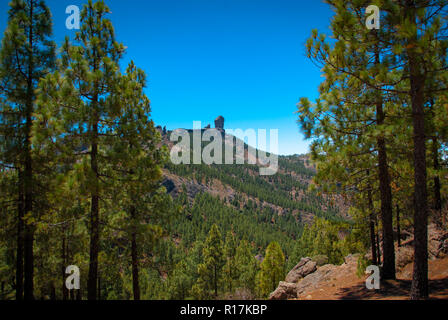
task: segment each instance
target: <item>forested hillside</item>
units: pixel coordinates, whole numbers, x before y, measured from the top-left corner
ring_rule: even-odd
[[[60,43],[54,42],[52,14],[43,0],[12,0],[8,6],[8,17],[0,48],[0,300],[201,299],[265,299],[300,261],[310,262],[317,276],[326,270],[353,270],[356,263],[358,274],[364,274],[366,265],[379,266],[381,281],[396,280],[398,253],[412,250],[412,285],[408,296],[413,299],[429,298],[428,259],[448,250],[447,214],[448,172],[448,2],[444,0],[374,0],[382,8],[381,29],[365,27],[366,7],[371,1],[326,0],[333,13],[329,37],[314,29],[305,47],[307,57],[318,66],[323,78],[314,104],[303,96],[297,106],[297,127],[311,143],[309,154],[278,156],[278,170],[272,175],[260,175],[260,163],[249,164],[249,146],[243,143],[243,164],[176,164],[172,159],[171,132],[154,124],[146,74],[126,53],[127,46],[117,41],[109,7],[104,0],[87,0],[81,11],[79,29]],[[332,266],[318,270],[324,264],[342,264],[346,255],[358,253],[349,268]],[[224,135],[224,117],[215,119],[215,128]],[[301,277],[293,277],[287,288],[296,290]],[[437,243],[437,254],[428,254],[430,242]],[[434,224],[433,235],[428,234],[428,223]]]
[[[314,254],[319,252],[299,241],[305,226],[311,227],[316,219],[323,219],[337,233],[341,227],[348,232],[354,227],[346,218],[346,210],[340,197],[323,195],[309,189],[311,178],[316,174],[313,166],[302,156],[280,157],[278,174],[260,177],[257,165],[174,165],[168,160],[169,136],[160,133],[151,119],[151,107],[144,90],[147,80],[144,72],[131,61],[122,72],[120,65],[126,47],[116,41],[113,26],[107,16],[110,12],[104,1],[88,1],[81,14],[81,26],[74,40],[66,39],[57,51],[52,38],[51,14],[43,1],[14,0],[10,4],[9,19],[0,50],[1,110],[1,159],[0,298],[5,299],[156,299],[217,298],[236,294],[243,298],[266,297],[275,284],[305,249]],[[74,266],[80,276],[80,283],[71,290],[66,286],[67,266]],[[340,261],[343,252],[333,258]]]

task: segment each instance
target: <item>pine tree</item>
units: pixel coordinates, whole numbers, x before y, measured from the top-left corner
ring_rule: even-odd
[[[227,292],[232,292],[235,288],[235,283],[239,275],[238,274],[236,260],[236,240],[234,235],[230,230],[227,234],[224,248],[224,252],[226,261],[223,270],[224,287]]]
[[[244,288],[249,289],[253,294],[255,291],[255,279],[258,267],[258,263],[247,240],[242,240],[238,246],[236,250],[235,260],[237,276],[238,276],[236,283],[236,288]]]
[[[279,282],[283,280],[285,276],[285,259],[284,255],[280,246],[277,242],[271,242],[267,248],[265,256],[261,264],[261,268],[257,276],[256,283],[257,281],[257,289],[259,296],[266,297],[270,293],[275,290]]]
[[[118,63],[124,52],[124,46],[116,42],[113,28],[110,20],[105,17],[110,11],[103,1],[94,2],[90,0],[81,13],[81,29],[76,35],[77,45],[72,45],[67,38],[64,43],[57,71],[43,79],[40,85],[38,122],[39,126],[35,129],[36,140],[43,141],[49,144],[53,143],[58,147],[54,155],[64,163],[71,163],[80,182],[80,193],[90,196],[90,257],[88,277],[88,300],[97,300],[98,288],[98,257],[100,248],[101,218],[100,198],[111,187],[116,176],[109,176],[109,167],[119,162],[120,154],[114,152],[113,147],[118,139],[115,126],[125,125],[118,122],[123,107],[121,103],[123,99],[120,90],[121,77]]]
[[[378,143],[382,136],[397,129],[400,133],[407,131],[399,123],[404,121],[398,120],[394,126],[388,126],[385,121],[381,126],[382,120],[388,119],[382,116],[379,106],[380,98],[389,97],[389,103],[382,104],[384,108],[390,103],[389,112],[395,115],[401,114],[402,119],[411,118],[413,133],[405,138],[413,141],[414,201],[415,260],[411,298],[424,298],[428,296],[427,279],[427,230],[428,216],[427,193],[426,137],[425,120],[429,116],[425,107],[433,95],[447,90],[447,83],[442,81],[442,86],[436,81],[430,82],[429,79],[443,79],[448,67],[446,61],[447,40],[445,36],[447,19],[442,14],[448,5],[445,0],[421,1],[381,1],[381,29],[373,32],[364,27],[366,3],[360,1],[338,1],[328,2],[335,10],[335,16],[332,22],[332,29],[336,42],[332,45],[325,41],[325,37],[314,34],[308,43],[309,56],[316,60],[324,61],[326,66],[324,70],[328,75],[328,82],[338,83],[345,79],[350,86],[359,85],[368,93],[377,98],[376,122],[381,125],[374,131]],[[392,226],[391,206],[383,206],[383,240],[385,255],[383,268],[387,277],[393,274],[393,238],[390,231]],[[366,56],[372,55],[374,63],[371,68],[365,68]],[[339,88],[330,93],[330,98],[338,97],[341,93],[345,93],[344,89]],[[380,189],[384,190],[385,174],[380,174]],[[388,203],[390,198],[385,192],[383,199]],[[311,121],[304,129],[312,130]],[[326,123],[331,125],[333,120]]]
[[[168,280],[168,284],[169,298],[177,300],[185,300],[188,296],[190,290],[194,283],[194,281],[190,274],[189,274],[187,269],[187,265],[185,261],[182,261],[177,264]]]
[[[223,243],[220,231],[217,225],[213,224],[204,245],[203,252],[203,262],[198,267],[199,278],[198,280],[204,291],[211,290],[213,291],[215,299],[218,295],[218,291],[219,291],[222,279],[222,269],[225,263],[225,256]]]
[[[320,109],[314,114],[320,114],[324,118],[310,116],[310,120],[304,120],[307,113],[306,101],[301,101],[305,108],[300,108],[301,123],[308,122],[303,127],[307,133],[311,130],[306,125],[310,125],[314,122],[320,122],[326,139],[320,145],[326,147],[332,143],[337,153],[345,152],[351,159],[355,156],[369,155],[376,152],[377,156],[378,178],[381,203],[381,216],[383,235],[383,249],[384,255],[382,275],[386,279],[395,279],[395,259],[393,241],[392,197],[390,183],[389,164],[386,141],[387,131],[383,129],[387,125],[392,125],[387,117],[386,101],[382,91],[375,89],[383,87],[380,79],[384,79],[382,61],[382,50],[377,41],[377,33],[370,34],[363,24],[359,23],[355,16],[359,8],[348,9],[339,2],[335,2],[336,16],[332,23],[332,29],[335,37],[338,41],[332,50],[326,42],[323,35],[319,37],[315,31],[307,46],[308,56],[322,64],[327,79],[320,87],[321,99],[318,103]],[[373,89],[367,86],[356,77],[358,73],[367,78],[373,83]],[[346,40],[345,34],[356,34],[351,42]],[[366,43],[361,50],[357,51],[358,42]],[[357,176],[365,174],[364,170],[354,171]]]
[[[34,205],[39,199],[39,191],[36,185],[36,172],[40,166],[33,157],[33,149],[31,139],[31,132],[35,109],[36,98],[35,93],[39,79],[51,71],[54,65],[55,51],[55,44],[51,41],[52,29],[51,13],[43,1],[33,0],[12,0],[10,5],[8,25],[4,34],[0,55],[0,95],[4,98],[4,102],[1,106],[0,115],[2,143],[0,163],[4,164],[18,171],[17,218],[18,229],[17,242],[17,268],[16,281],[17,285],[16,296],[18,300],[22,299],[22,289],[26,300],[34,299],[34,236],[35,228],[34,223],[38,218],[38,210]],[[22,269],[22,255],[24,259],[24,264]],[[24,283],[21,277],[24,271]]]
[[[160,135],[155,128],[153,122],[149,118],[151,111],[149,101],[143,91],[146,84],[145,74],[131,62],[127,69],[126,74],[120,80],[119,88],[122,108],[117,120],[118,125],[108,135],[114,135],[115,139],[110,156],[115,160],[108,168],[106,174],[111,177],[115,176],[116,185],[114,189],[122,192],[117,192],[117,199],[127,214],[125,225],[129,230],[129,237],[131,241],[131,256],[133,287],[134,300],[140,300],[139,276],[139,264],[141,247],[138,243],[143,243],[149,247],[163,235],[164,226],[168,224],[171,212],[171,200],[165,193],[165,189],[161,185],[162,172],[161,166],[167,157],[166,148],[160,148]]]

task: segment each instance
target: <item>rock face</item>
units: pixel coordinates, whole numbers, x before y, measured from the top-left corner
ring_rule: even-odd
[[[296,285],[296,298],[306,290],[317,288],[321,283],[330,280],[332,273],[336,271],[338,267],[330,264],[328,264],[321,267],[315,272],[307,276],[301,281]]]
[[[286,277],[285,281],[289,283],[297,283],[297,281],[316,271],[317,267],[317,263],[311,260],[311,258],[307,257],[306,258],[302,258],[298,264],[290,271]]]
[[[356,270],[357,262],[359,255],[355,253],[354,255],[350,255],[345,258],[345,263],[339,266],[328,264],[318,267],[317,268],[317,263],[310,258],[302,258],[298,264],[289,272],[284,282],[280,282],[276,290],[270,294],[269,299],[273,300],[288,299],[302,299],[307,296],[307,292],[318,289],[324,284],[329,282],[333,278],[339,275],[353,274]]]
[[[187,196],[191,199],[195,198],[198,193],[207,192],[207,187],[198,183],[194,183],[193,181],[171,175],[165,174],[165,178],[162,182],[162,185],[166,188],[168,193],[175,198],[183,191],[183,185],[185,185],[186,191]]]
[[[272,300],[279,300],[292,299],[297,297],[297,295],[296,284],[281,281],[278,286],[276,290],[270,294],[269,299]]]
[[[224,131],[224,118],[222,116],[218,116],[215,120],[214,122],[215,124],[215,128],[221,131]]]
[[[431,223],[428,227],[428,252],[430,258],[440,258],[445,256],[448,252],[448,231],[440,229],[437,225]]]
[[[448,254],[448,239],[444,240],[444,241],[440,249],[441,249],[441,252],[445,254]]]

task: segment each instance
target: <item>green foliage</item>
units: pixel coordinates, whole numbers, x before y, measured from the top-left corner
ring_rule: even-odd
[[[294,267],[302,257],[317,257],[321,264],[329,263],[338,265],[343,263],[345,256],[351,253],[365,252],[365,248],[357,239],[354,235],[356,232],[356,226],[345,223],[337,223],[318,218],[316,218],[310,227],[306,226],[300,238],[297,242],[292,254],[288,262],[288,269]]]
[[[319,97],[313,105],[307,98],[301,98],[298,107],[298,122],[306,137],[312,139],[312,155],[317,164],[316,184],[322,191],[342,193],[349,198],[357,214],[355,222],[361,226],[358,231],[370,224],[370,245],[374,250],[376,212],[380,210],[383,252],[383,277],[395,279],[394,243],[392,209],[394,200],[406,218],[410,217],[412,209],[415,234],[415,255],[412,294],[412,298],[424,298],[428,297],[427,272],[427,228],[429,199],[433,200],[435,212],[441,213],[440,174],[443,170],[439,161],[445,152],[447,139],[446,130],[441,128],[438,115],[445,114],[446,110],[442,106],[446,101],[448,64],[446,57],[448,42],[446,35],[447,18],[444,13],[448,5],[446,0],[422,1],[380,1],[376,4],[381,8],[381,29],[369,30],[364,24],[366,3],[362,1],[335,0],[328,3],[335,12],[331,22],[331,41],[315,29],[306,44],[307,56],[315,63],[320,66],[325,79],[319,87]],[[434,183],[433,194],[428,198],[427,183]],[[428,137],[432,140],[432,151],[427,153]],[[432,171],[429,162],[434,169],[431,181],[426,174]],[[360,245],[364,246],[365,238],[360,240]],[[441,219],[434,215],[436,221]]]
[[[144,93],[147,81],[144,72],[130,62],[124,72],[119,69],[126,48],[116,41],[114,28],[107,17],[110,11],[103,1],[88,1],[81,12],[81,29],[73,40],[65,39],[55,62],[55,46],[51,38],[51,14],[42,0],[11,0],[7,26],[0,51],[0,299],[13,299],[17,288],[15,269],[23,248],[25,234],[35,239],[28,246],[34,256],[34,297],[42,299],[69,299],[68,292],[62,289],[65,278],[64,268],[71,264],[79,266],[82,274],[79,298],[86,298],[87,288],[92,292],[92,279],[100,299],[205,299],[237,296],[241,291],[252,297],[266,298],[301,257],[310,256],[320,265],[327,263],[340,264],[349,253],[362,253],[357,265],[359,277],[369,262],[363,255],[372,244],[368,233],[384,231],[383,222],[370,228],[383,208],[379,181],[379,147],[383,146],[394,202],[402,209],[401,226],[411,225],[412,196],[417,183],[412,179],[415,169],[410,150],[415,146],[412,117],[424,114],[426,138],[431,139],[426,152],[427,184],[433,190],[439,189],[443,201],[446,190],[448,127],[446,52],[448,43],[442,35],[447,20],[437,13],[430,15],[432,9],[446,6],[446,0],[429,1],[417,10],[404,10],[397,1],[378,1],[385,8],[381,30],[373,33],[360,24],[366,7],[363,1],[330,1],[335,13],[331,23],[332,38],[326,37],[315,30],[306,44],[307,55],[321,66],[325,79],[319,88],[319,98],[313,103],[302,97],[297,109],[300,128],[312,140],[311,156],[279,156],[279,172],[272,176],[259,176],[257,165],[173,165],[167,161],[167,150],[152,120],[149,99]],[[165,170],[184,184],[174,200],[170,197],[162,183]],[[420,79],[423,105],[422,113],[414,112],[416,82]],[[226,193],[218,197],[206,192],[218,182],[226,188]],[[351,203],[349,222],[341,214],[342,201]],[[440,200],[434,190],[428,197],[440,215]],[[411,19],[414,12],[422,29]],[[411,69],[422,77],[412,78]],[[310,216],[314,217],[313,225],[307,225]],[[192,181],[201,191],[189,186]],[[265,252],[263,262],[256,260]]]
[[[255,258],[253,250],[249,244],[246,240],[242,240],[236,250],[235,260],[236,270],[236,282],[234,287],[239,289],[243,288],[248,290],[253,293],[255,293],[255,280],[257,271],[259,267],[258,262]]]
[[[357,274],[358,278],[362,278],[365,274],[365,271],[368,266],[372,264],[372,261],[368,260],[364,255],[360,255],[357,261],[357,269],[356,276]]]
[[[218,227],[215,223],[211,228],[203,248],[203,261],[198,266],[198,271],[199,277],[196,284],[197,290],[196,294],[198,298],[203,298],[213,293],[216,298],[221,288],[223,276],[222,273],[222,269],[225,263],[224,247],[221,235]]]
[[[256,277],[256,285],[259,296],[263,297],[267,297],[270,292],[274,291],[280,281],[284,280],[285,274],[285,258],[280,246],[277,242],[273,242],[269,244],[266,250],[266,254],[261,264],[261,268],[259,272]]]
[[[317,266],[322,266],[326,264],[328,264],[329,259],[328,258],[326,255],[319,254],[319,255],[314,256],[313,255],[312,260],[316,262]]]

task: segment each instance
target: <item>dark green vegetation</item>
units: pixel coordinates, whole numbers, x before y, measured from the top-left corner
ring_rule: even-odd
[[[167,137],[160,134],[152,121],[149,101],[144,92],[147,77],[132,62],[121,71],[120,64],[125,47],[116,41],[105,1],[88,2],[81,13],[81,28],[73,42],[66,40],[56,55],[51,36],[51,14],[42,0],[12,0],[9,19],[0,50],[0,299],[161,299],[266,298],[302,256],[312,256],[322,263],[341,263],[346,254],[371,250],[371,263],[382,265],[383,278],[395,278],[394,230],[414,224],[415,261],[412,298],[427,297],[427,216],[443,226],[443,205],[446,192],[448,129],[446,10],[448,1],[378,1],[385,13],[381,31],[366,31],[363,17],[368,1],[328,1],[336,13],[331,25],[334,39],[329,43],[315,31],[307,44],[307,53],[314,62],[322,65],[325,76],[316,105],[303,98],[299,105],[299,124],[306,136],[312,139],[312,168],[308,156],[279,157],[279,172],[272,176],[260,176],[256,165],[172,165],[168,159]],[[65,267],[77,265],[81,272],[81,289],[68,291],[65,286]],[[351,207],[347,211],[343,200],[349,200]]]
[[[320,67],[325,79],[319,87],[319,97],[313,105],[304,97],[298,105],[299,125],[307,137],[313,139],[312,156],[319,169],[315,182],[324,190],[333,190],[349,197],[357,217],[369,225],[373,261],[382,266],[382,279],[396,279],[394,236],[394,223],[399,238],[401,215],[413,224],[414,264],[411,299],[428,298],[428,223],[430,218],[444,228],[442,203],[446,194],[448,127],[448,65],[447,61],[448,41],[448,0],[412,0],[392,1],[328,0],[335,15],[331,22],[331,33],[330,38],[314,30],[306,45],[308,58]],[[366,28],[366,6],[376,4],[380,10],[380,27],[377,31]],[[381,253],[379,242],[375,229],[382,233]]]
[[[257,167],[252,165],[198,166],[169,164],[164,141],[150,118],[151,109],[145,93],[146,75],[131,62],[123,72],[119,66],[125,47],[116,41],[112,24],[107,18],[109,10],[103,1],[88,1],[81,12],[81,27],[73,42],[66,39],[57,54],[52,39],[51,15],[43,0],[12,0],[9,19],[0,50],[0,191],[0,298],[5,299],[203,299],[234,296],[242,298],[265,297],[285,275],[286,268],[293,266],[302,254],[319,254],[322,249],[300,240],[305,222],[310,224],[316,216],[332,230],[356,228],[341,218],[337,203],[307,189],[315,170],[304,167],[304,162],[296,156],[280,157],[280,172],[273,176],[259,176]],[[193,194],[183,185],[173,198],[165,187],[163,167],[170,178],[181,179],[201,189]],[[79,266],[81,289],[68,291],[65,286],[66,268],[69,264]],[[329,259],[340,262],[346,245],[337,237],[341,252]],[[215,187],[217,183],[231,192],[220,197]],[[315,228],[307,229],[306,234],[316,233],[316,239],[322,240]]]
[[[157,267],[159,273],[168,275],[166,281],[160,280],[159,298],[197,298],[228,297],[241,298],[266,297],[291,268],[305,255],[314,255],[331,253],[329,263],[342,263],[344,256],[351,252],[352,248],[364,250],[363,245],[355,246],[363,237],[342,239],[338,233],[342,229],[348,233],[359,228],[352,223],[346,222],[337,214],[338,207],[315,193],[307,191],[309,179],[314,175],[314,171],[305,167],[299,156],[280,157],[280,171],[289,170],[297,176],[303,175],[303,182],[299,183],[283,172],[271,177],[254,174],[259,168],[252,165],[167,165],[168,169],[177,176],[186,178],[195,184],[204,186],[209,192],[200,192],[193,196],[189,196],[188,187],[184,184],[180,186],[180,191],[173,202],[182,208],[180,216],[171,223],[171,237],[159,243],[160,257]],[[266,255],[268,246],[277,242],[276,250],[282,252],[276,255],[279,272],[272,271],[256,260],[255,256],[262,258]],[[217,182],[233,188],[234,192],[219,197],[211,194]],[[293,199],[289,190],[295,189],[307,192],[303,200]],[[315,224],[310,228],[302,221],[302,217],[307,215],[315,217]],[[217,257],[206,257],[211,252],[223,252],[224,262]],[[211,269],[217,272],[216,276],[205,271]],[[303,229],[310,239],[302,237]],[[332,248],[337,246],[338,250],[332,252]],[[325,211],[324,206],[332,209]],[[213,245],[214,250],[207,249]]]

